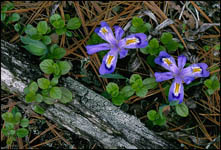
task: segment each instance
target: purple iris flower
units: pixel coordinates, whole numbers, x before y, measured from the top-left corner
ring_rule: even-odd
[[[123,33],[124,35],[124,31],[121,27],[117,26],[114,26],[115,32],[115,38],[111,29],[107,23],[103,21],[101,23],[101,27],[96,27],[95,31],[101,38],[108,42],[109,43],[105,43],[94,45],[87,45],[86,47],[88,55],[89,54],[93,54],[100,51],[106,50],[110,50],[103,58],[99,71],[101,75],[106,74],[112,73],[115,70],[118,57],[118,53],[120,55],[120,59],[126,57],[128,50],[126,49],[142,48],[146,47],[148,44],[147,40],[147,36],[143,33],[140,33],[132,34],[122,39]]]
[[[182,82],[186,82],[184,83],[189,84],[197,77],[208,77],[210,73],[206,70],[208,66],[207,64],[203,63],[201,63],[193,64],[185,68],[184,67],[186,63],[186,57],[183,55],[178,56],[178,68],[177,66],[174,58],[164,51],[161,51],[158,57],[155,58],[155,63],[159,65],[160,65],[171,72],[166,72],[162,73],[158,72],[155,73],[156,81],[159,82],[166,80],[168,80],[174,78],[174,80],[170,88],[168,98],[170,102],[173,101],[179,101],[179,104],[182,103],[184,96],[184,88]]]

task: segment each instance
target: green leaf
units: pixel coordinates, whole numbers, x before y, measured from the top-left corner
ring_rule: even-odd
[[[41,34],[46,34],[46,33],[48,29],[48,25],[46,21],[40,21],[37,26],[37,31]]]
[[[66,50],[63,48],[57,47],[53,49],[50,49],[50,54],[51,52],[50,57],[51,58],[56,59],[60,59],[64,57],[66,53]]]
[[[43,96],[48,96],[49,94],[49,89],[44,89],[46,90],[42,90],[41,93]]]
[[[208,94],[210,95],[214,94],[215,91],[212,89],[207,89]]]
[[[220,44],[218,44],[214,46],[215,51],[216,50],[220,50]]]
[[[68,14],[63,15],[65,16],[65,20],[69,20],[70,19],[70,15]]]
[[[140,97],[145,97],[148,91],[148,88],[145,86],[142,87],[137,90],[136,91],[136,95]]]
[[[135,91],[134,91],[132,87],[128,85],[128,86],[123,87],[120,92],[122,96],[123,95],[125,98],[128,98],[133,95]]]
[[[207,45],[203,46],[203,48],[205,51],[209,51],[209,50],[211,47]]]
[[[211,93],[213,93],[212,90],[215,91],[219,89],[220,89],[220,84],[218,79],[216,75],[213,76],[209,78],[211,79],[208,79],[204,81],[204,85],[208,88],[211,89],[210,92]]]
[[[50,105],[55,103],[56,100],[50,97],[44,96],[43,100],[45,103]]]
[[[147,63],[152,67],[155,68],[156,66],[155,61],[154,63],[154,59],[157,57],[153,55],[148,55],[146,61],[147,59]]]
[[[172,51],[176,51],[178,49],[179,45],[180,44],[175,41],[171,40],[172,41],[169,41],[167,45],[165,45],[169,52]]]
[[[135,17],[137,16],[133,17],[132,21],[132,25],[135,27],[138,27],[144,24],[143,20],[141,19],[143,18]]]
[[[152,49],[158,49],[159,47],[159,43],[157,39],[155,38],[154,38],[150,40],[149,45]]]
[[[71,94],[70,90],[66,89],[68,88],[61,87],[60,88],[62,92],[62,96],[60,100],[60,102],[65,103],[71,102],[72,100],[72,92]]]
[[[161,42],[165,45],[167,45],[171,40],[172,42],[173,35],[171,33],[165,32],[167,33],[163,33],[160,39]]]
[[[127,79],[127,78],[119,74],[106,74],[102,75],[99,75],[99,77],[106,78],[119,79]]]
[[[43,38],[42,34],[38,33],[30,36],[33,40],[38,40],[38,41],[42,39]]]
[[[29,131],[25,128],[18,128],[20,129],[16,130],[16,135],[20,138],[22,138],[28,135],[29,133]]]
[[[41,94],[36,94],[35,99],[35,101],[39,103],[42,102],[43,98]]]
[[[156,120],[154,120],[154,125],[157,125],[162,126],[166,124],[166,117],[162,116],[162,118],[158,112],[156,115]]]
[[[26,96],[29,92],[29,87],[28,86],[24,88],[24,93]]]
[[[108,85],[106,87],[106,91],[113,97],[117,97],[119,94],[119,88],[117,84],[112,82],[108,83]]]
[[[59,28],[55,30],[58,35],[62,35],[66,33],[67,31],[67,29],[65,28]]]
[[[52,22],[52,24],[56,29],[60,29],[64,28],[65,24],[65,21],[63,19],[59,19],[57,20]]]
[[[117,106],[121,106],[123,103],[125,99],[124,96],[123,96],[119,94],[118,96],[114,97],[112,97],[112,103]]]
[[[158,113],[154,110],[151,110],[147,112],[147,116],[149,120],[154,121],[156,118],[156,114]]]
[[[175,106],[180,103],[179,102],[179,101],[172,101],[168,104],[171,106]]]
[[[39,105],[35,105],[34,108],[33,108],[36,113],[40,114],[44,114],[45,110],[40,106]]]
[[[14,13],[10,16],[9,17],[7,21],[10,22],[15,22],[19,20],[20,19],[20,15],[18,13]]]
[[[176,110],[176,112],[179,116],[183,117],[187,117],[189,113],[189,110],[185,103],[184,102],[180,104],[178,104],[175,106]]]
[[[40,67],[41,71],[47,74],[52,74],[54,70],[53,66],[54,62],[52,59],[47,59],[43,60],[40,64]]]
[[[51,81],[51,85],[53,86],[57,84],[58,84],[58,82],[59,76],[57,77],[53,77]]]
[[[14,28],[16,32],[20,32],[22,28],[20,24],[18,23],[17,22],[14,26]]]
[[[7,139],[6,143],[7,145],[11,145],[13,142],[13,136],[9,136]]]
[[[4,10],[5,8],[5,11],[10,10],[12,10],[14,8],[14,4],[10,2],[7,2],[3,7]]]
[[[159,112],[161,119],[163,116],[163,112],[168,111],[170,111],[170,105],[163,105],[159,107]]]
[[[67,28],[68,29],[72,30],[80,28],[81,24],[81,22],[79,18],[75,17],[73,19],[72,17],[69,21],[68,19]]]
[[[28,24],[25,28],[25,30],[24,30],[27,35],[31,36],[35,34],[37,34],[37,29],[30,24]]]
[[[60,75],[61,71],[60,67],[59,67],[58,63],[54,63],[56,64],[53,64],[54,71],[53,72],[54,75]]]
[[[14,129],[14,124],[9,122],[6,122],[5,120],[5,127],[7,130],[11,130]]]
[[[12,112],[12,113],[14,117],[16,113],[20,111],[19,110],[16,106],[14,106],[11,112]]]
[[[145,23],[144,25],[148,32],[151,30],[152,26],[150,23]]]
[[[12,122],[14,118],[12,113],[11,112],[7,112],[2,114],[2,119],[7,122]]]
[[[28,89],[29,87],[29,91],[34,93],[38,91],[38,86],[36,82],[32,82],[29,86]]]
[[[45,45],[49,45],[51,43],[51,39],[50,36],[44,36],[42,37],[42,41]]]
[[[51,88],[51,89],[49,93],[51,98],[57,99],[61,99],[62,95],[62,92],[60,88],[58,87],[55,87]]]
[[[14,117],[13,122],[14,124],[18,124],[20,121],[22,116],[20,112],[17,112]]]
[[[1,132],[6,136],[10,135],[9,134],[9,130],[5,128],[2,128]]]
[[[131,83],[129,84],[135,84],[133,83],[140,82],[141,81],[142,83],[142,77],[138,74],[133,74],[130,78],[129,82]]]
[[[49,20],[50,20],[50,23],[52,23],[62,18],[61,17],[59,14],[55,14],[51,16]]]
[[[49,80],[45,78],[40,78],[37,80],[39,88],[44,89],[48,89],[50,85],[50,80]]]
[[[29,120],[25,118],[24,117],[21,121],[20,125],[23,127],[27,127],[29,124]]]
[[[152,89],[156,88],[158,84],[155,79],[156,78],[150,77],[152,78],[147,78],[143,80],[143,85],[147,86],[148,89]]]
[[[35,101],[35,93],[33,92],[29,92],[25,97],[25,101],[28,103]]]
[[[66,61],[59,61],[58,64],[61,71],[61,75],[65,75],[66,74],[70,71],[71,67],[70,63],[69,63]]]
[[[73,35],[71,31],[67,31],[66,34],[67,37],[72,37]]]
[[[146,46],[148,47],[142,48],[140,48],[140,51],[144,54],[148,54],[149,52],[149,48],[151,47]]]
[[[2,12],[1,13],[1,21],[4,22],[6,17],[6,13]]]

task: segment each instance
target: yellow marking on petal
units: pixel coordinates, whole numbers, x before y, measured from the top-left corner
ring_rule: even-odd
[[[203,70],[199,67],[193,67],[192,70],[193,73],[197,73],[202,71]]]
[[[126,45],[132,44],[136,43],[135,44],[139,42],[140,41],[136,38],[129,38],[127,39],[126,40]]]
[[[180,89],[180,84],[179,83],[175,83],[174,93],[177,97],[178,96]]]
[[[109,54],[106,60],[106,65],[109,69],[110,68],[114,59],[114,56],[111,56]]]
[[[169,58],[163,58],[164,63],[168,64],[166,65],[171,65],[172,63]]]
[[[109,32],[107,31],[106,27],[104,27],[100,29],[100,33],[101,31],[103,35]]]

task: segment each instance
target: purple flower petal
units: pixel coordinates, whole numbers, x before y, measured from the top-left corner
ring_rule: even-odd
[[[106,43],[101,43],[103,44],[91,45],[87,45],[86,47],[88,55],[89,54],[93,54],[97,52],[105,50],[109,50],[111,48],[110,44]]]
[[[128,52],[128,50],[126,49],[121,48],[120,52],[119,50],[120,59],[121,59],[127,56]]]
[[[113,70],[115,70],[118,57],[118,51],[117,53],[116,49],[111,49],[104,57],[102,61],[102,63],[100,67],[99,72],[101,75],[105,74],[109,74],[113,72],[115,71]]]
[[[145,48],[148,44],[147,40],[147,36],[143,33],[135,33],[137,34],[132,34],[121,40],[120,41],[119,43],[119,47],[124,48]]]
[[[181,69],[183,69],[184,65],[185,67],[186,61],[186,56],[182,55],[178,56],[178,67]]]
[[[95,30],[95,31],[101,38],[110,43],[116,42],[116,40],[111,29],[107,23],[102,21],[101,23],[101,27],[97,27]]]
[[[179,104],[182,103],[184,96],[184,90],[182,82],[183,81],[179,78],[175,78],[170,88],[168,98],[169,102],[174,101],[179,101]]]
[[[174,73],[175,73],[179,70],[178,69],[176,65],[176,63],[174,59],[174,58],[164,51],[161,51],[158,57],[155,58],[154,62],[159,65],[160,65],[166,69]]]
[[[181,74],[185,83],[188,84],[192,82],[196,77],[208,77],[210,73],[206,70],[208,67],[208,65],[204,63],[196,63],[198,64],[193,64],[182,70]]]
[[[161,73],[159,72],[155,72],[156,83],[157,82],[159,82],[171,79],[173,78],[173,73],[171,72],[165,72]]]
[[[114,26],[115,32],[115,36],[117,40],[121,40],[122,37],[124,33],[124,30],[119,26]]]

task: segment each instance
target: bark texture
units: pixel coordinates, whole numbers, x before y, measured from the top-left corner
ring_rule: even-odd
[[[177,147],[158,136],[148,129],[134,116],[125,113],[102,96],[89,89],[77,81],[69,77],[61,79],[60,85],[65,87],[72,91],[75,96],[73,102],[65,105],[58,103],[54,105],[50,105],[45,112],[44,116],[59,124],[74,133],[86,139],[97,143],[105,148],[109,148],[144,149],[173,149]],[[24,95],[23,90],[31,80],[35,80],[42,76],[40,69],[38,64],[34,64],[32,59],[28,53],[21,52],[21,49],[15,45],[13,45],[1,40],[1,88],[12,93],[17,93],[20,99],[24,101]]]

